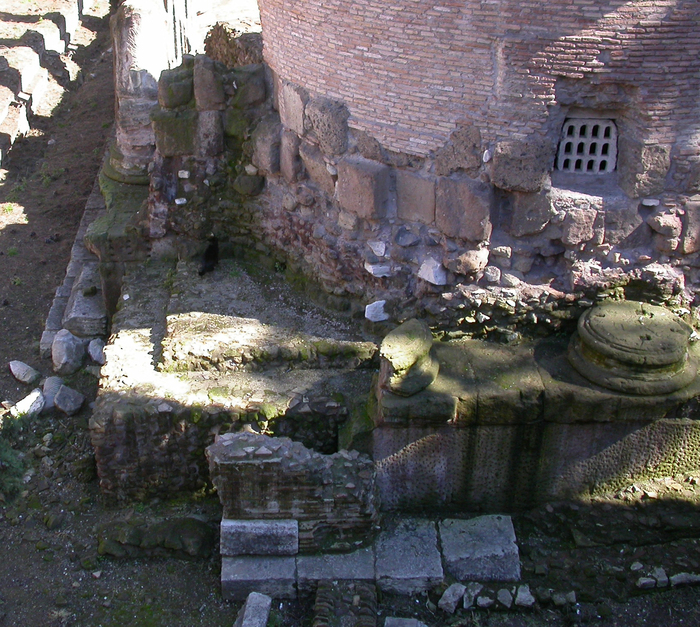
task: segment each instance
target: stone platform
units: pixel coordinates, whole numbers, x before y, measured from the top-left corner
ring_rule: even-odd
[[[127,264],[118,309],[112,321],[112,335],[105,350],[107,362],[102,369],[101,387],[90,425],[102,490],[110,498],[143,498],[152,493],[163,495],[204,486],[208,478],[204,448],[213,442],[215,434],[249,423],[262,432],[290,437],[326,454],[337,450],[338,426],[349,414],[362,411],[367,399],[377,347],[357,334],[348,320],[333,317],[294,294],[281,277],[223,259],[215,271],[200,278],[196,262],[154,262]]]
[[[685,472],[700,467],[700,423],[695,419],[700,382],[697,378],[681,389],[670,393],[638,396],[601,387],[583,377],[568,361],[569,337],[555,337],[537,342],[511,346],[477,341],[433,342],[430,338],[404,381],[416,370],[415,380],[432,371],[425,364],[427,354],[440,371],[423,390],[407,394],[395,380],[405,370],[400,353],[394,352],[395,369],[388,371],[383,363],[375,393],[378,400],[373,416],[372,447],[383,508],[409,510],[420,507],[464,510],[509,511],[560,498],[575,498],[614,491],[635,481]],[[698,359],[698,345],[690,344],[689,362]],[[381,353],[392,352],[389,335]],[[409,329],[412,343],[417,346],[415,330]]]

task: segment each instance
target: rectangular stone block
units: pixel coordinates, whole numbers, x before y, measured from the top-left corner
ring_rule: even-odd
[[[253,592],[248,597],[245,603],[239,612],[237,619],[233,627],[266,627],[270,613],[272,600],[269,596],[255,592]]]
[[[296,561],[294,557],[272,557],[245,556],[241,557],[222,557],[222,568],[221,575],[222,595],[225,600],[240,601],[245,600],[251,592],[257,592],[268,595],[275,599],[287,599],[296,597]]]
[[[298,522],[294,520],[239,520],[223,519],[220,528],[220,551],[223,556],[258,555],[295,555],[298,551]]]
[[[299,152],[300,139],[296,133],[287,129],[283,129],[281,134],[280,157],[280,171],[287,182],[291,184],[296,182],[301,170],[301,162]]]
[[[356,156],[351,156],[342,160],[338,165],[337,199],[343,208],[359,217],[367,219],[379,219],[385,217],[391,182],[391,169],[383,164]]]
[[[367,547],[351,553],[342,553],[311,555],[301,555],[297,557],[297,568],[298,586],[300,592],[313,590],[318,582],[324,580],[357,580],[375,581],[375,556],[373,547]]]
[[[284,82],[281,86],[279,94],[279,111],[282,124],[293,131],[300,136],[304,136],[304,112],[306,103],[308,100],[308,95],[303,88],[288,82]]]
[[[396,170],[397,206],[398,217],[405,220],[421,222],[427,224],[432,224],[435,219],[435,179],[407,170]]]
[[[326,167],[326,163],[320,150],[318,147],[306,142],[302,142],[299,152],[303,163],[310,179],[323,191],[330,196],[333,196],[335,191],[335,182],[332,176]]]
[[[509,581],[518,581],[520,577],[520,563],[514,528],[510,517],[502,515],[489,515],[466,520],[447,519],[438,523],[443,554],[447,571],[458,580],[483,582],[494,581],[502,582]]]
[[[434,521],[408,518],[397,521],[394,525],[384,528],[376,541],[376,572],[377,584],[383,591],[409,595],[425,591],[440,583],[443,579],[443,570],[437,543],[437,534]]]
[[[490,217],[492,201],[492,190],[490,185],[473,179],[465,175],[454,175],[450,177],[443,177],[438,180],[436,195],[436,225],[447,236],[478,242],[489,239],[492,229]]]

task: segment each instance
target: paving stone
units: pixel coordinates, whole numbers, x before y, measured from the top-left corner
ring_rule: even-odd
[[[253,555],[295,555],[298,551],[298,522],[294,520],[239,520],[223,519],[220,528],[220,547],[221,555],[226,556]]]
[[[251,592],[248,596],[245,603],[239,612],[233,627],[266,627],[270,614],[272,599],[270,596],[256,592]]]
[[[374,550],[371,546],[351,553],[342,553],[311,555],[301,555],[297,557],[297,572],[299,591],[312,589],[318,581],[331,580],[375,581],[375,563]]]
[[[425,623],[413,618],[407,618],[387,617],[384,623],[384,627],[428,627]]]
[[[295,584],[296,578],[296,561],[294,557],[272,557],[245,556],[241,557],[222,557],[222,569],[221,573],[222,595],[224,599],[236,601],[244,600],[252,591],[270,595],[274,599],[296,598]]]
[[[434,522],[427,520],[410,518],[399,521],[395,526],[383,530],[376,542],[376,568],[377,584],[381,590],[402,594],[414,594],[431,588],[443,580],[443,570],[437,544],[437,534]]]
[[[448,519],[439,523],[442,547],[447,571],[459,580],[496,581],[518,581],[520,577],[520,564],[514,529],[510,516],[490,515],[467,520]]]
[[[391,186],[391,169],[383,164],[356,156],[350,156],[341,160],[338,165],[337,198],[339,203],[345,210],[361,218],[370,219],[383,218],[386,214],[386,208]]]

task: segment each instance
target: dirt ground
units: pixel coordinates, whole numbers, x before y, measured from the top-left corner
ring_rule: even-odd
[[[215,557],[190,561],[167,558],[113,560],[98,556],[96,526],[110,520],[190,514],[215,524],[221,513],[213,496],[173,503],[134,504],[118,508],[103,503],[98,492],[87,431],[88,407],[72,418],[55,414],[7,429],[1,438],[12,446],[24,467],[17,495],[0,493],[0,626],[215,626],[232,625],[238,607],[221,600],[218,583],[221,562]],[[32,119],[32,132],[15,144],[0,176],[0,400],[9,406],[31,390],[13,379],[4,364],[19,358],[48,376],[52,365],[39,357],[38,342],[56,288],[62,282],[72,243],[88,195],[92,187],[113,122],[112,62],[107,18],[108,2],[86,2],[87,13],[71,54],[54,59],[49,95],[40,113]],[[550,569],[542,582],[555,586],[558,578],[566,579],[567,560],[592,561],[586,577],[595,583],[580,605],[564,611],[546,605],[530,613],[480,612],[448,616],[435,609],[435,595],[412,599],[380,598],[381,615],[417,616],[431,626],[456,625],[479,627],[592,624],[607,627],[671,627],[700,625],[699,589],[691,587],[637,596],[630,592],[629,560],[653,560],[670,570],[700,572],[700,523],[687,524],[682,534],[662,540],[653,535],[644,545],[624,538],[610,545],[579,546],[570,539],[571,511],[563,506],[521,517],[515,523],[523,538],[524,562],[534,568],[543,559]],[[592,521],[611,532],[651,518],[641,497],[628,501],[618,499],[604,514],[591,510]],[[53,10],[52,1],[3,0],[0,24],[27,22]],[[677,498],[665,507],[663,485],[658,493],[657,518],[679,506],[686,515],[697,514],[697,490],[684,485],[680,506]],[[311,604],[287,603],[274,606],[284,625],[311,625]],[[98,382],[83,372],[68,382],[92,399]],[[606,572],[615,572],[622,592],[611,597]],[[8,460],[0,450],[0,479],[9,471]],[[5,34],[0,43],[14,45]]]

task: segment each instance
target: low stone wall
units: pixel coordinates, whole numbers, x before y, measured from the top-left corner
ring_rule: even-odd
[[[324,456],[286,438],[271,438],[250,433],[224,434],[207,449],[211,476],[224,508],[223,518],[238,520],[298,520],[298,545],[301,552],[351,550],[371,541],[378,520],[373,461],[355,451],[342,451],[329,456]]]

